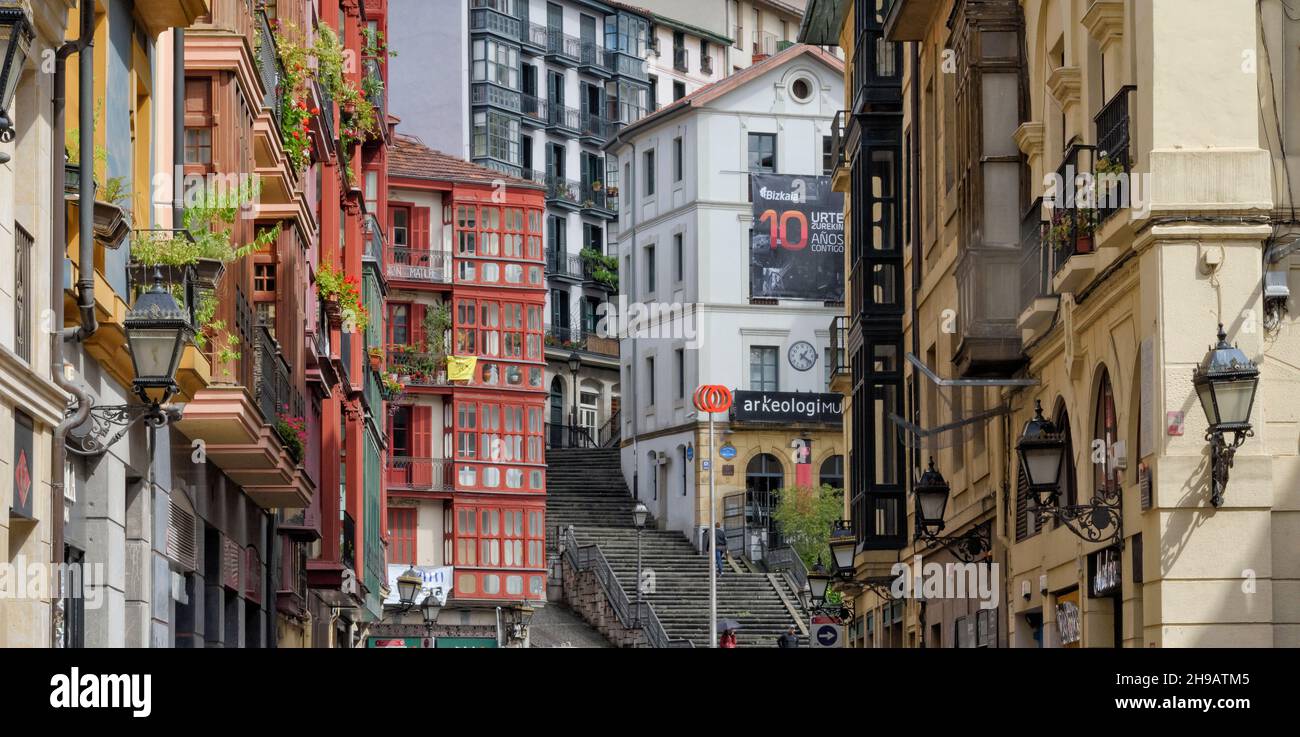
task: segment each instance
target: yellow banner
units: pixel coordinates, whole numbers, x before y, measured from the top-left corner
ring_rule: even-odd
[[[473,356],[447,356],[447,365],[448,379],[452,381],[466,381],[473,379],[477,358]]]

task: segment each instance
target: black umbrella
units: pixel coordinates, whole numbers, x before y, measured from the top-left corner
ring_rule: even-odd
[[[726,619],[724,620],[720,620],[718,624],[718,628],[719,632],[736,631],[742,628],[738,621],[731,619]]]

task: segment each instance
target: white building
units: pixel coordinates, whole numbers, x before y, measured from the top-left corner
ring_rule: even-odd
[[[652,112],[727,76],[726,51],[732,42],[731,38],[707,29],[653,13],[646,59],[650,83],[650,99]]]
[[[754,225],[749,194],[751,173],[821,175],[827,171],[823,153],[843,91],[841,61],[815,47],[798,45],[701,90],[622,130],[605,150],[617,159],[623,191],[614,239],[622,273],[620,297],[631,303],[681,303],[686,317],[672,321],[670,336],[621,340],[621,383],[628,412],[623,412],[623,466],[628,482],[664,527],[688,532],[708,524],[707,475],[698,473],[707,445],[707,424],[697,419],[690,397],[698,384],[721,384],[733,389],[826,393],[831,320],[840,310],[833,301],[751,300],[748,269],[750,232]],[[790,444],[801,434],[814,438],[813,469],[842,467],[839,431],[821,433],[821,426],[746,427],[719,419],[719,442],[729,441],[737,451],[733,459],[716,461],[718,507],[725,497],[757,488],[782,488],[795,483]],[[791,348],[802,342],[811,343],[817,356],[813,362],[791,360]],[[765,480],[750,474],[762,469]]]

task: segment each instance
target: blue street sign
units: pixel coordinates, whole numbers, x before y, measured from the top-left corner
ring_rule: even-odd
[[[816,639],[822,647],[834,647],[839,637],[837,625],[821,625],[816,632]]]
[[[702,462],[702,470],[711,470],[711,461],[708,459],[704,459]]]
[[[719,449],[719,454],[723,459],[728,460],[734,459],[737,454],[736,448],[730,444],[726,444]]]
[[[686,455],[687,461],[693,461],[694,455],[693,445],[688,445],[686,449]]]

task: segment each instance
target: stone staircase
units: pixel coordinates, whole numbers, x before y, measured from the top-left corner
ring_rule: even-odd
[[[553,449],[548,452],[547,527],[549,536],[572,525],[579,546],[597,544],[629,598],[635,598],[637,565],[637,534],[631,517],[634,504],[621,475],[617,449]],[[698,647],[709,647],[709,561],[679,532],[654,529],[650,524],[642,534],[643,599],[651,604],[669,639],[688,639]],[[737,572],[738,567],[729,563],[718,581],[718,619],[734,619],[742,624],[737,638],[739,647],[775,647],[775,641],[796,619],[789,605],[807,622],[798,598],[783,577],[757,572]]]

